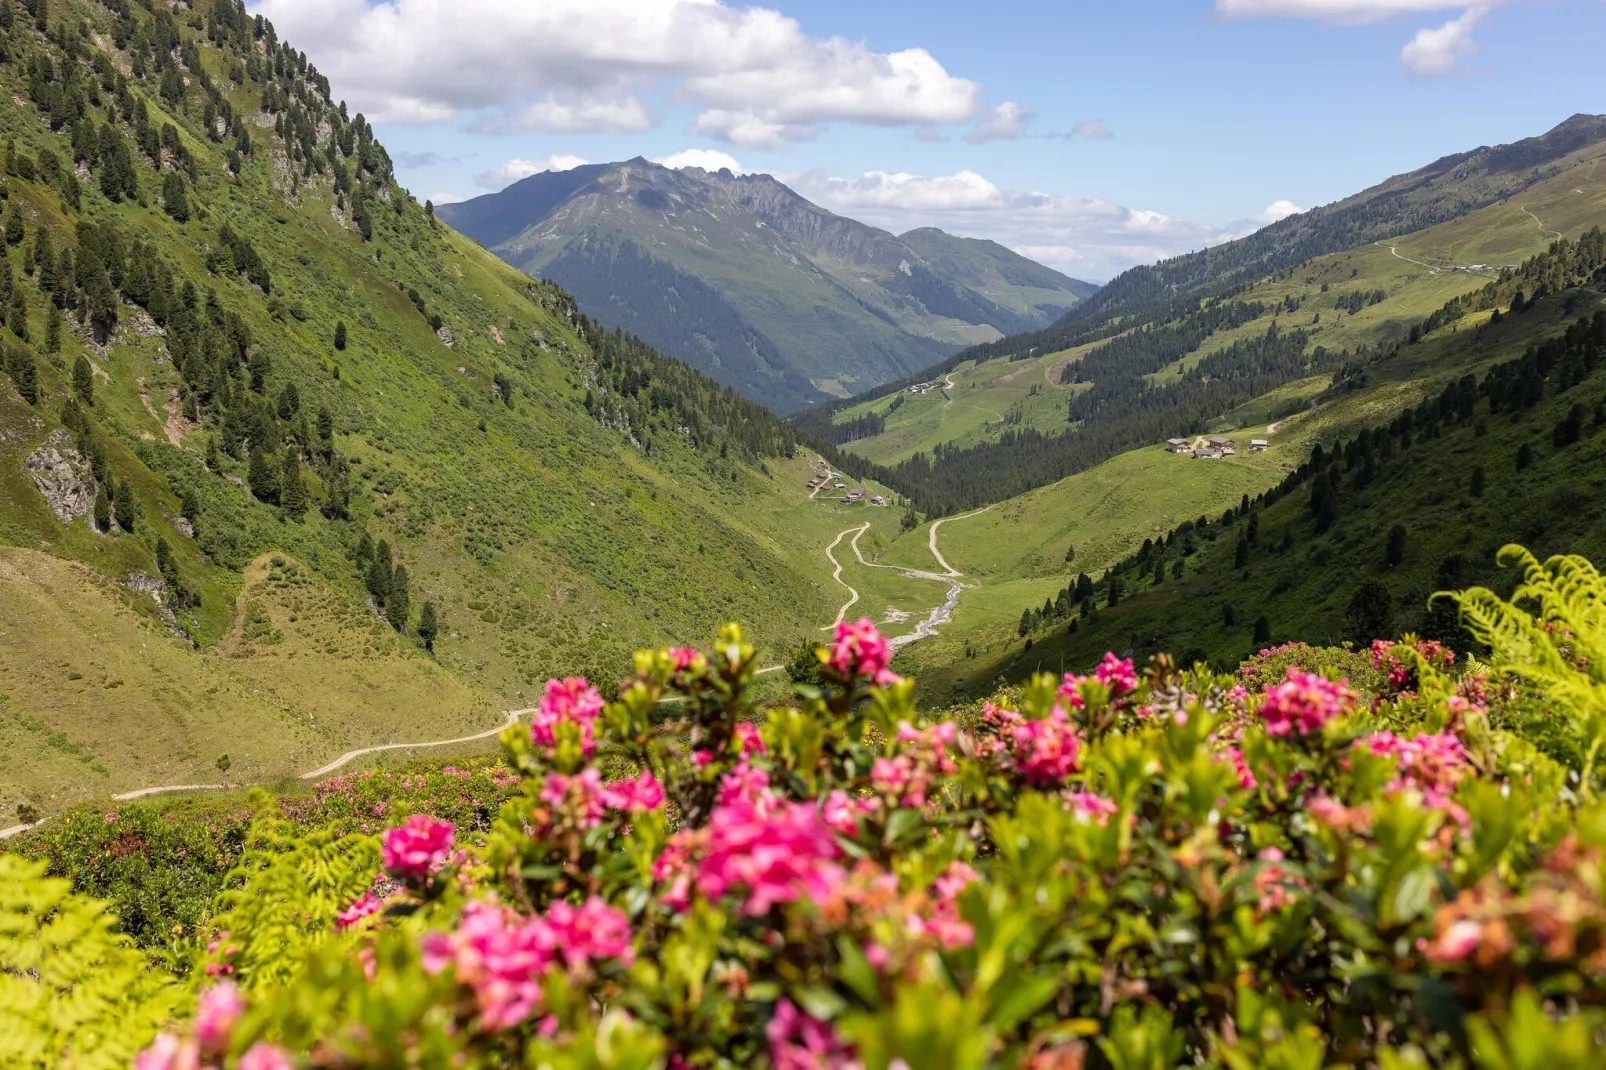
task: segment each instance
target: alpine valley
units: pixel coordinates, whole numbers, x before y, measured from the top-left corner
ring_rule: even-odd
[[[45,1070],[924,1068],[1556,1068],[1606,1065],[1606,578],[1606,325],[1606,116],[1557,113],[1527,139],[1455,154],[1237,239],[1086,284],[994,243],[923,226],[898,235],[825,211],[771,176],[630,161],[540,172],[491,195],[439,207],[403,188],[386,144],[311,59],[241,0],[0,0],[0,895],[0,1066]],[[340,6],[399,20],[409,5]]]

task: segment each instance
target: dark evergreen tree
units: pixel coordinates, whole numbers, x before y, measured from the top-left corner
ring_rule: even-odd
[[[1535,458],[1534,451],[1530,443],[1523,443],[1519,448],[1516,457],[1516,470],[1521,471],[1530,466]]]
[[[347,343],[347,329],[344,321],[338,321],[334,333],[333,343],[336,350],[341,351],[345,350]]]
[[[392,575],[390,590],[385,603],[386,618],[395,630],[405,634],[410,612],[410,596],[407,573],[405,567],[397,565]]]
[[[277,402],[277,411],[280,418],[284,420],[290,420],[298,414],[300,407],[299,392],[293,382],[287,382],[280,393]]]
[[[98,486],[93,508],[94,525],[97,530],[103,533],[109,530],[112,522],[109,489],[109,484],[103,482]]]
[[[1397,566],[1403,562],[1407,538],[1407,530],[1403,524],[1394,524],[1388,532],[1386,548],[1386,562],[1388,567],[1392,568]]]
[[[1236,544],[1234,560],[1234,569],[1241,569],[1245,567],[1248,561],[1250,552],[1250,543],[1248,537],[1245,535],[1240,537]]]
[[[250,452],[247,481],[252,492],[258,500],[270,504],[277,504],[280,496],[280,485],[281,465],[269,449],[262,447],[253,447]]]
[[[295,449],[289,449],[285,452],[281,476],[279,493],[281,505],[287,515],[298,521],[303,517],[309,504],[308,495],[303,478],[300,462]]]
[[[426,600],[422,606],[417,627],[417,633],[422,644],[426,650],[433,651],[433,644],[438,635],[439,627],[435,605],[432,600]]]
[[[112,491],[112,504],[113,514],[119,527],[125,532],[133,533],[138,514],[138,504],[132,488],[126,480],[119,484],[107,482]]]
[[[5,347],[5,369],[22,398],[30,405],[37,405],[39,398],[37,367],[32,353],[25,347],[10,345]]]
[[[1254,621],[1253,641],[1258,644],[1269,643],[1271,637],[1268,617],[1261,615]]]
[[[74,391],[78,398],[86,405],[93,405],[94,381],[93,371],[88,359],[81,353],[74,362],[72,378]]]
[[[1364,645],[1377,638],[1390,638],[1393,622],[1393,599],[1387,587],[1375,580],[1364,581],[1355,591],[1347,607],[1344,619],[1344,638],[1358,645]]]
[[[190,208],[183,178],[177,171],[170,171],[164,176],[162,188],[163,207],[169,216],[182,224],[190,219]]]
[[[387,542],[381,539],[375,547],[367,570],[366,579],[367,590],[381,606],[390,594],[393,572],[391,551]]]

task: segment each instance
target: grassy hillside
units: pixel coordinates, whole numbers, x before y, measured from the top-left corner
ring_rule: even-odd
[[[1088,665],[1107,649],[1144,653],[1167,648],[1229,665],[1255,647],[1291,640],[1330,644],[1371,631],[1421,631],[1445,641],[1458,641],[1454,621],[1426,607],[1433,590],[1476,583],[1508,588],[1512,580],[1495,567],[1494,552],[1505,542],[1520,541],[1542,555],[1571,551],[1597,557],[1606,549],[1601,540],[1606,464],[1606,317],[1600,293],[1574,290],[1484,332],[1475,345],[1457,347],[1462,363],[1435,380],[1396,370],[1415,402],[1402,416],[1373,392],[1336,400],[1315,412],[1300,436],[1323,451],[1325,465],[1306,458],[1268,495],[1251,494],[1251,509],[1154,534],[1165,541],[1166,579],[1154,582],[1157,549],[1112,563],[1127,596],[1109,607],[1109,573],[1098,573],[1093,616],[1079,612],[1033,627],[1029,649],[1000,623],[991,634],[968,637],[986,652],[929,687],[978,686],[1000,674],[1012,679],[1037,667]],[[1335,504],[1325,518],[1311,488],[1320,480],[1336,481]],[[924,665],[940,661],[942,651],[914,649]],[[1362,588],[1389,592],[1381,605]],[[1022,599],[1015,617],[1035,603]]]
[[[1272,324],[1305,331],[1308,346],[1351,351],[1403,342],[1412,328],[1452,299],[1481,290],[1503,268],[1512,268],[1547,249],[1559,236],[1575,240],[1606,220],[1606,175],[1599,172],[1600,157],[1587,155],[1523,190],[1520,194],[1441,224],[1380,242],[1318,257],[1249,286],[1235,299],[1264,309],[1239,325],[1214,332],[1200,346],[1144,378],[1153,385],[1175,383],[1206,355],[1264,334]],[[1087,343],[1068,349],[989,355],[964,361],[944,377],[955,386],[946,392],[899,393],[873,398],[833,412],[838,427],[864,426],[844,447],[878,464],[893,465],[945,443],[967,448],[1025,426],[1052,435],[1067,429],[1069,397],[1088,384],[1061,381],[1068,365],[1105,343]],[[1266,421],[1297,406],[1298,390],[1263,407]]]
[[[440,224],[397,186],[370,126],[327,98],[327,81],[237,5],[119,12],[86,0],[52,6],[46,34],[17,14],[0,71],[0,133],[9,143],[4,209],[5,371],[0,377],[0,543],[16,551],[4,580],[7,731],[18,732],[0,780],[0,805],[49,789],[64,797],[200,775],[223,748],[257,771],[287,771],[358,744],[450,734],[522,699],[552,671],[583,668],[604,680],[627,669],[629,652],[647,642],[701,637],[727,618],[757,621],[760,642],[783,651],[833,617],[838,601],[817,545],[800,552],[776,511],[748,506],[777,496],[793,430],[695,373],[593,327],[563,292],[527,278]],[[292,561],[328,608],[316,634],[301,635],[309,616],[252,596],[251,578],[265,557]],[[198,696],[235,694],[217,713],[146,733],[145,721]],[[249,630],[257,600],[284,644],[236,659],[229,638]],[[407,598],[373,591],[373,554],[382,540],[408,575]],[[122,680],[113,705],[88,703],[72,673]],[[50,574],[62,617],[49,619],[28,576]],[[317,731],[286,733],[283,720],[322,706]],[[62,762],[50,738],[92,747],[93,759]],[[164,650],[161,673],[130,668],[146,645]],[[417,633],[426,601],[439,624],[432,654]],[[389,660],[361,671],[340,652],[356,649]],[[66,650],[105,669],[74,669]],[[103,635],[82,622],[120,620]]]

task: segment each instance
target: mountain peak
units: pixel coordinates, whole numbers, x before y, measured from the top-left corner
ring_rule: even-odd
[[[634,333],[751,397],[781,409],[795,409],[845,389],[862,389],[905,376],[966,344],[1048,324],[1095,290],[991,242],[950,236],[934,228],[919,228],[902,237],[817,206],[769,174],[665,166],[638,156],[626,161],[537,174],[498,193],[439,209],[438,216],[518,267],[556,282],[573,292],[583,309]]]

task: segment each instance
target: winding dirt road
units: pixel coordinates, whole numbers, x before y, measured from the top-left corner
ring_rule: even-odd
[[[906,578],[926,580],[945,584],[948,588],[945,599],[917,624],[914,631],[887,639],[889,644],[895,649],[916,641],[936,635],[938,627],[950,621],[961,592],[967,585],[960,582],[962,575],[942,555],[937,543],[937,534],[942,524],[951,520],[961,520],[988,511],[989,507],[959,516],[943,518],[933,523],[928,536],[928,546],[935,559],[944,571],[940,573],[875,562],[866,558],[858,541],[870,528],[869,523],[840,532],[826,550],[826,555],[834,567],[834,579],[850,592],[850,598],[840,609],[835,621],[820,630],[829,631],[845,620],[847,613],[859,599],[859,592],[841,578],[842,566],[833,552],[843,539],[851,535],[850,545],[859,564],[865,567],[889,569]]]
[[[300,775],[299,779],[314,779],[328,774],[357,758],[369,754],[394,750],[431,748],[476,741],[497,735],[517,722],[521,715],[532,713],[534,707],[507,711],[506,720],[495,728],[469,736],[427,742],[384,744],[349,751],[333,761],[312,771]],[[129,792],[110,795],[113,801],[128,801],[158,794],[188,791],[222,790],[230,786],[222,784],[188,784],[149,787]],[[33,824],[21,824],[0,830],[0,839],[8,838],[32,828]],[[776,666],[759,672],[775,671],[783,666]]]

